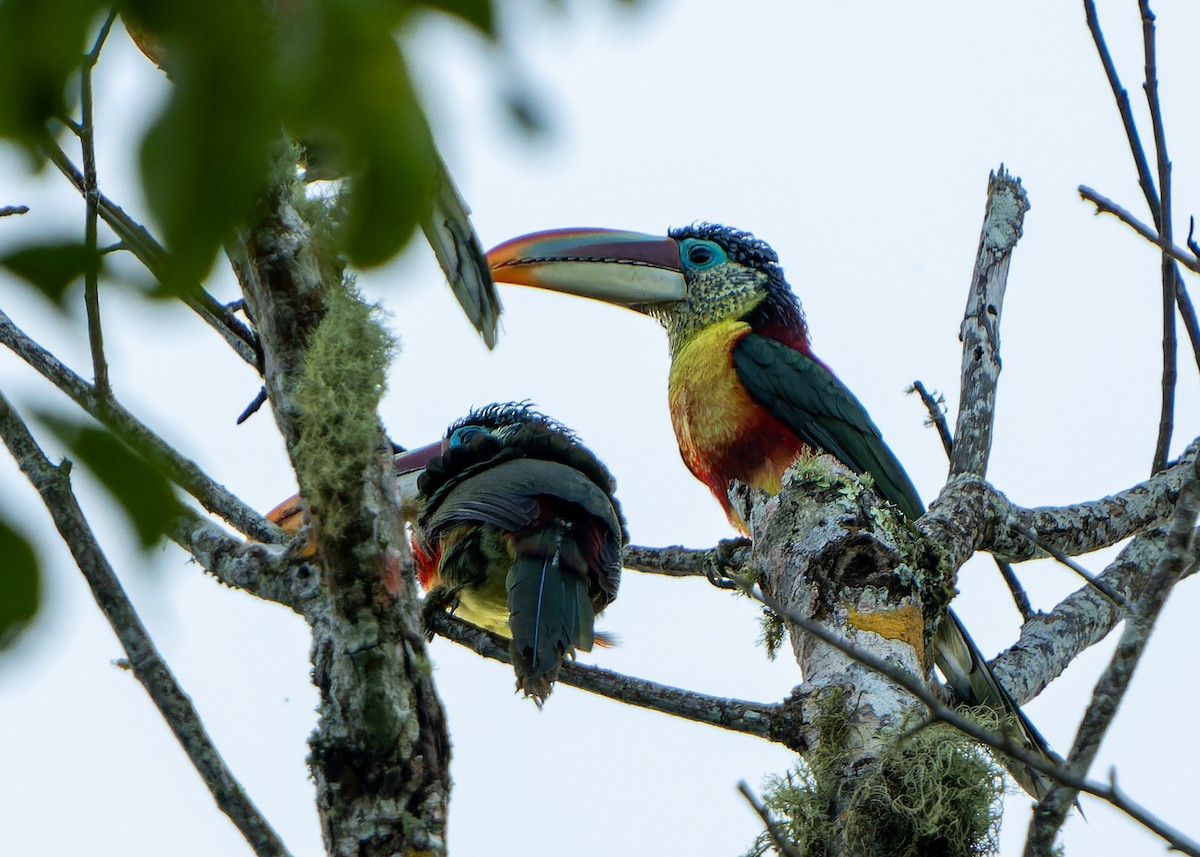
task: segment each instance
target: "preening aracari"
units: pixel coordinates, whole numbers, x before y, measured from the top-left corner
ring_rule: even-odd
[[[733,479],[776,494],[783,474],[800,453],[828,453],[856,473],[870,473],[880,494],[912,521],[924,514],[923,505],[911,481],[859,401],[810,348],[808,330],[799,301],[784,278],[776,253],[764,242],[745,232],[710,223],[670,230],[668,237],[614,230],[570,229],[536,233],[508,241],[487,253],[495,281],[535,286],[623,305],[657,318],[666,329],[671,357],[668,390],[670,412],[681,454],[690,471],[709,487],[739,531],[749,533],[728,500],[728,486]],[[963,701],[1005,711],[1026,745],[1051,760],[1058,758],[992,674],[980,652],[952,611],[948,611],[934,638],[935,661]],[[1049,786],[1046,780],[1027,766],[1013,764],[1009,770],[1028,793],[1040,799]]]
[[[565,426],[523,404],[497,404],[478,409],[451,425],[441,442],[396,456],[397,478],[408,482],[416,472],[415,492],[415,517],[412,542],[419,580],[431,605],[455,604],[457,616],[509,639],[518,688],[541,704],[549,694],[563,662],[578,650],[590,651],[597,637],[594,617],[616,598],[627,534],[609,471]],[[294,532],[303,521],[302,504],[294,497],[268,514],[273,521]]]
[[[456,597],[458,616],[510,639],[517,687],[540,704],[550,692],[563,661],[577,650],[591,651],[595,638],[594,617],[616,598],[627,535],[609,471],[568,428],[520,403],[483,407],[450,426],[440,456],[429,462],[417,485],[424,509],[414,527],[413,545],[419,580],[427,590],[443,587]]]

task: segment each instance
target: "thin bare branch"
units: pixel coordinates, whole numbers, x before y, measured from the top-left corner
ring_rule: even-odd
[[[1015,644],[992,661],[993,672],[1018,703],[1024,703],[1038,694],[1084,650],[1105,638],[1126,614],[1088,584],[1061,600],[1049,613],[1038,615],[1023,625],[1020,635]],[[1098,578],[1129,602],[1136,602],[1148,581],[1148,571],[1153,568],[1161,554],[1165,538],[1164,530],[1155,529],[1134,538]],[[1185,572],[1185,576],[1195,573],[1200,563],[1199,556]]]
[[[787,744],[798,751],[793,740],[797,732],[789,723],[784,705],[776,703],[760,703],[705,695],[569,661],[562,668],[557,682],[635,706],[733,731]],[[490,659],[511,665],[511,655],[507,642],[498,637],[448,614],[443,613],[433,616],[432,625],[435,633]]]
[[[0,311],[0,342],[67,395],[81,408],[111,430],[132,448],[150,459],[169,478],[198,500],[205,508],[227,521],[242,533],[261,542],[278,543],[285,539],[284,533],[230,492],[207,476],[195,462],[183,456],[115,401],[101,399],[92,387],[19,329],[6,314]]]
[[[1036,533],[1016,523],[1009,521],[1009,527],[1019,533],[1048,554],[1058,562],[1078,575],[1120,609],[1127,610],[1130,606],[1126,599],[1096,576],[1054,547],[1042,541]]]
[[[776,821],[767,808],[755,795],[745,781],[739,781],[737,788],[763,822],[768,835],[778,851],[784,857],[802,857],[795,847],[788,841]]]
[[[184,302],[221,335],[240,357],[261,372],[262,357],[257,337],[218,301],[198,285],[193,293],[183,298]],[[166,251],[156,239],[120,207],[102,194],[97,194],[98,214],[118,236],[124,248],[131,252],[156,278],[160,275]],[[86,194],[86,179],[48,134],[42,142],[42,147],[50,160],[68,178],[81,194]]]
[[[71,490],[68,466],[56,467],[49,462],[17,413],[0,393],[0,436],[39,494],[126,653],[134,675],[141,682],[194,765],[222,811],[231,819],[259,857],[284,857],[289,852],[247,796],[215,748],[192,703],[161,658],[97,542]]]
[[[939,395],[935,398],[926,389],[920,380],[913,382],[910,392],[918,393],[929,414],[929,423],[936,427],[947,457],[952,459],[954,443],[947,423],[943,397]],[[1027,621],[1034,615],[1028,596],[1010,564],[998,557],[993,558],[1021,616],[1023,622]]]
[[[1076,738],[1066,763],[1074,771],[1086,772],[1093,762],[1103,739],[1129,686],[1157,619],[1172,589],[1189,566],[1194,563],[1193,532],[1200,509],[1200,464],[1194,464],[1189,480],[1181,492],[1161,556],[1134,608],[1127,617],[1124,631],[1108,666],[1095,687],[1092,700],[1077,731]],[[1055,787],[1040,802],[1031,825],[1025,852],[1030,857],[1049,857],[1053,850],[1053,842],[1077,791],[1075,786],[1065,783],[1065,787]]]
[[[99,257],[97,250],[98,184],[95,154],[92,74],[101,50],[116,17],[116,10],[112,9],[102,25],[92,49],[84,58],[81,71],[81,121],[78,133],[84,166],[85,238],[84,296],[94,376],[94,387],[97,397],[102,400],[109,399],[110,391],[107,362],[104,353],[98,291]]]
[[[969,296],[960,335],[963,342],[962,381],[960,404],[950,469],[951,476],[968,473],[985,477],[990,452],[996,387],[1000,370],[999,347],[999,325],[1011,254],[1022,233],[1023,217],[1030,205],[1018,178],[1011,177],[1002,165],[998,172],[990,175],[986,211]]]
[[[1112,214],[1148,241],[1156,245],[1173,259],[1195,273],[1200,273],[1200,258],[1176,245],[1139,220],[1126,209],[1088,186],[1080,185],[1077,190],[1083,200],[1094,203],[1098,214]]]
[[[1138,0],[1143,22],[1143,39],[1145,62],[1145,81],[1143,85],[1151,117],[1155,146],[1160,196],[1157,222],[1160,234],[1166,243],[1171,243],[1173,235],[1171,200],[1171,164],[1168,156],[1158,89],[1154,16],[1147,0]],[[1161,417],[1151,473],[1165,469],[1174,422],[1175,391],[1177,379],[1177,347],[1175,325],[1175,281],[1177,271],[1169,255],[1163,252],[1161,263],[1162,292],[1163,356]]]
[[[918,394],[927,410],[928,416],[928,424],[934,427],[937,431],[945,452],[948,458],[952,457],[953,441],[947,422],[944,397],[931,395],[920,380],[915,380],[909,390]]]

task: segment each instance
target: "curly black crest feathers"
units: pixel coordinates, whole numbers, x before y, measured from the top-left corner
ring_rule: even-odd
[[[431,517],[451,489],[472,476],[507,460],[518,458],[530,458],[559,462],[579,472],[607,494],[621,522],[622,537],[626,538],[624,518],[614,495],[616,484],[610,472],[580,441],[572,430],[537,410],[527,401],[487,405],[454,422],[447,430],[446,437],[450,439],[459,429],[469,426],[480,426],[488,432],[472,435],[467,442],[452,447],[430,462],[418,480],[418,490],[427,504],[422,519]]]

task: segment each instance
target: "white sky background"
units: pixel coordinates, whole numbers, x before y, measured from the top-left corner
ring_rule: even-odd
[[[553,124],[553,134],[532,143],[513,129],[494,100],[499,74],[464,27],[433,19],[412,36],[412,55],[442,147],[488,246],[523,232],[561,226],[608,226],[654,232],[702,218],[748,228],[774,245],[810,319],[816,349],[867,406],[928,502],[945,479],[945,457],[918,401],[902,392],[916,378],[957,401],[960,354],[957,334],[980,228],[988,172],[1003,162],[1023,180],[1033,203],[1011,270],[1002,326],[1003,367],[990,479],[1018,503],[1037,506],[1095,498],[1146,478],[1159,414],[1160,296],[1157,252],[1112,219],[1095,219],[1074,189],[1088,183],[1147,218],[1116,111],[1076,2],[946,3],[776,3],[652,2],[631,12],[606,3],[574,3],[560,16],[535,3],[513,4],[502,23]],[[432,648],[454,742],[450,851],[460,855],[740,854],[760,826],[733,786],[787,769],[793,757],[780,747],[559,688],[542,712],[512,693],[512,671],[440,640]],[[0,508],[45,542],[46,598],[38,624],[0,664],[0,816],[6,854],[248,854],[134,679],[109,663],[123,655],[33,492],[6,456],[0,456]],[[473,405],[527,397],[575,429],[612,470],[637,544],[709,546],[732,533],[717,505],[681,464],[667,417],[665,336],[652,320],[594,303],[506,286],[502,340],[489,354],[464,320],[426,247],[415,245],[400,261],[359,279],[368,297],[385,302],[403,345],[382,410],[393,438],[410,445],[432,440]],[[76,470],[76,487],[139,611],[237,776],[297,857],[322,853],[304,743],[315,722],[305,623],[283,609],[218,586],[172,546],[142,558],[87,476]],[[181,304],[151,305],[111,285],[101,293],[114,386],[122,402],[251,504],[265,510],[295,490],[270,414],[233,424],[259,387],[255,375]],[[623,642],[585,661],[698,691],[766,701],[783,698],[798,679],[792,661],[766,662],[753,605],[694,580],[675,581],[629,573],[602,624]],[[1114,764],[1128,793],[1194,837],[1199,750],[1194,729],[1197,584],[1189,580],[1174,595],[1092,774],[1103,779]],[[134,177],[135,145],[167,85],[117,29],[96,73],[100,187],[136,217],[146,217]],[[1200,203],[1200,125],[1194,111],[1200,5],[1159,0],[1159,65],[1180,235]],[[50,232],[81,235],[84,204],[53,171],[31,180],[17,152],[0,148],[0,204],[30,204],[30,214],[0,220],[0,248]],[[1020,620],[990,560],[966,567],[955,606],[987,655],[1014,642]],[[1112,644],[1108,640],[1085,655],[1026,710],[1053,745],[1065,752]],[[90,375],[82,310],[63,318],[28,291],[4,280],[2,305],[15,321],[84,375]],[[1072,814],[1064,835],[1069,854],[1158,853],[1159,842],[1118,813],[1085,798],[1088,823]],[[1101,3],[1102,22],[1140,118],[1141,26],[1134,1]],[[25,410],[72,407],[8,352],[0,353],[0,386]],[[1079,584],[1068,570],[1038,562],[1017,569],[1037,607],[1048,609]],[[1175,455],[1200,428],[1196,368],[1182,346]],[[1030,801],[1019,793],[1008,798],[1001,852],[1020,854]],[[224,300],[236,294],[224,269],[207,283]],[[1083,559],[1098,572],[1112,552]]]

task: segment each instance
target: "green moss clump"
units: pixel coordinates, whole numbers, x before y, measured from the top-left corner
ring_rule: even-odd
[[[789,842],[805,857],[821,857],[842,851],[874,857],[979,857],[996,853],[1005,781],[1003,770],[983,749],[949,725],[936,724],[912,734],[902,734],[884,748],[876,762],[853,779],[840,778],[846,759],[843,748],[848,729],[839,696],[831,695],[822,705],[817,721],[823,744],[784,776],[770,778],[762,796]],[[760,857],[776,850],[768,834],[762,833],[746,856]],[[840,800],[840,788],[852,789],[847,801]],[[837,818],[838,806],[846,807]]]
[[[768,778],[763,789],[763,802],[778,822],[781,834],[805,857],[832,857],[834,852],[831,848],[836,832],[834,821],[839,785],[837,773],[846,761],[845,745],[849,732],[845,709],[845,693],[839,688],[831,688],[818,704],[814,725],[820,737],[820,745],[782,776],[775,775]],[[758,836],[744,857],[762,857],[776,849],[769,833],[765,831]]]
[[[298,475],[312,509],[326,532],[338,534],[347,524],[360,496],[362,476],[379,436],[378,406],[386,387],[386,372],[397,344],[379,320],[379,307],[366,304],[350,285],[330,290],[326,300],[326,314],[315,330],[308,347],[304,369],[295,394],[303,413],[300,437],[294,451]]]
[[[844,835],[852,853],[893,857],[979,857],[996,853],[1005,782],[1003,770],[984,750],[960,732],[947,724],[936,724],[890,743],[875,765],[854,784],[854,792],[844,818]]]

